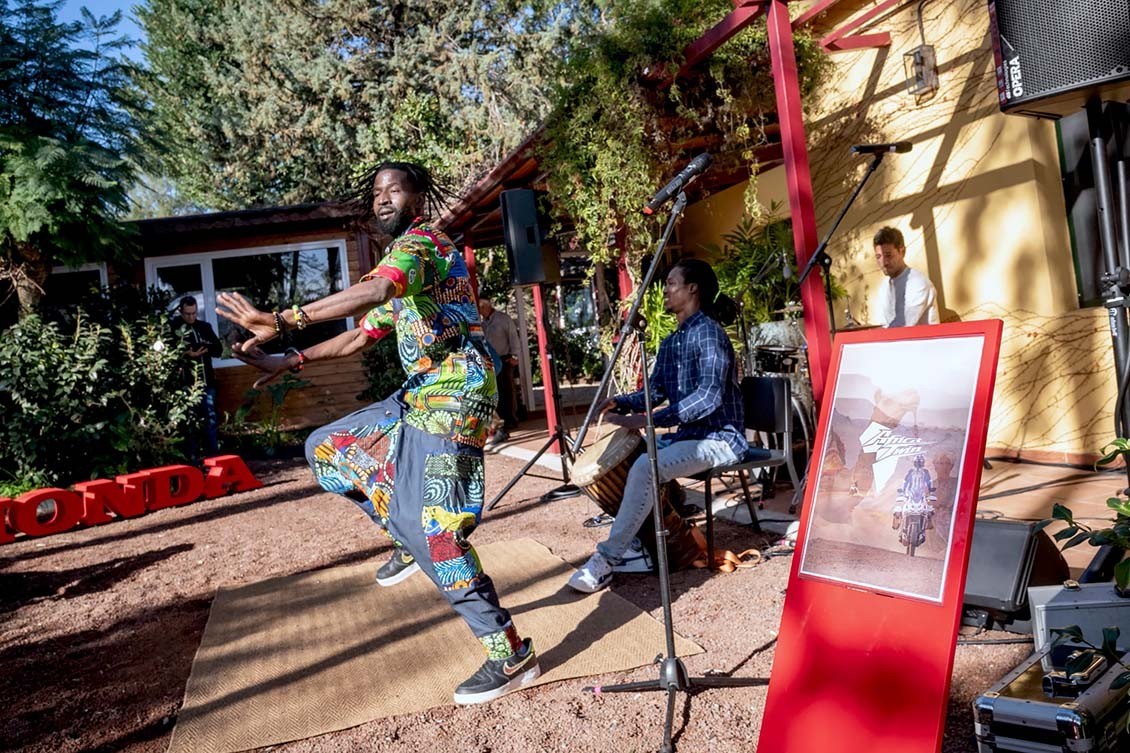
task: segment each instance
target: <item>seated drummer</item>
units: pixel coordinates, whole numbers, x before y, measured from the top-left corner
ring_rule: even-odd
[[[659,483],[689,476],[717,466],[734,463],[750,450],[744,435],[742,403],[733,348],[721,325],[709,316],[718,293],[717,277],[708,263],[693,258],[679,261],[667,276],[664,292],[665,309],[677,316],[678,329],[661,342],[651,380],[653,407],[668,403],[652,413],[656,427],[679,427],[675,432],[657,436]],[[627,477],[625,494],[608,537],[568,583],[570,587],[588,594],[606,588],[652,508],[649,459],[646,453],[635,461]],[[645,426],[643,391],[612,397],[601,408],[610,424],[637,430]],[[609,410],[630,411],[634,415],[619,415]]]

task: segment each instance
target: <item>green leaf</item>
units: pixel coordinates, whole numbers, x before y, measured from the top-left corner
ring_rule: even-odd
[[[1078,533],[1079,529],[1075,526],[1071,525],[1055,533],[1053,536],[1056,541],[1062,541],[1070,538]]]
[[[1074,523],[1073,518],[1073,514],[1071,510],[1065,506],[1058,503],[1054,503],[1052,514],[1053,519],[1065,521],[1070,524]]]
[[[1103,642],[1102,649],[1105,655],[1112,658],[1116,656],[1117,642],[1120,635],[1120,630],[1117,626],[1103,627]]]
[[[1080,532],[1073,537],[1060,547],[1064,550],[1074,547],[1089,540],[1091,536],[1091,534],[1087,532]]]
[[[1130,671],[1120,673],[1115,679],[1114,679],[1110,686],[1110,690],[1118,690],[1128,686],[1130,686]]]
[[[1125,589],[1130,583],[1130,559],[1124,559],[1115,566],[1114,571],[1115,580],[1119,588]]]
[[[1070,638],[1077,642],[1083,641],[1083,634],[1081,628],[1076,625],[1072,625],[1062,628],[1051,628],[1050,633],[1057,637],[1058,641],[1066,638]]]
[[[1120,514],[1126,515],[1130,515],[1130,501],[1119,497],[1112,497],[1107,499],[1106,503],[1107,507],[1114,510]]]

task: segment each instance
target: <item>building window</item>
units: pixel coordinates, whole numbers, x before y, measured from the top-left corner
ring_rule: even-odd
[[[219,292],[239,292],[259,308],[270,311],[308,302],[341,291],[349,285],[344,241],[315,242],[248,249],[238,249],[198,254],[148,258],[145,263],[147,284],[173,295],[170,310],[175,309],[182,297],[190,295],[197,299],[201,317],[213,325],[224,345],[223,358],[214,362],[217,367],[239,365],[239,361],[231,357],[231,345],[245,337],[232,323],[215,315],[216,297]],[[302,349],[345,331],[354,325],[351,318],[314,323],[302,331],[291,330],[291,346]],[[280,353],[286,346],[276,339],[263,347],[268,353]]]
[[[43,303],[47,305],[63,305],[85,300],[92,295],[97,295],[108,286],[107,269],[105,263],[89,263],[73,267],[55,266],[45,282],[44,288]]]

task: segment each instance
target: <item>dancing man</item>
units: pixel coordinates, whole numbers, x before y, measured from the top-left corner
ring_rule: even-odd
[[[660,345],[651,378],[653,407],[668,403],[652,414],[655,427],[678,427],[677,431],[656,438],[659,483],[689,476],[716,466],[734,463],[751,451],[744,435],[743,408],[733,347],[721,325],[709,316],[718,293],[718,282],[710,265],[698,259],[683,259],[667,275],[664,293],[664,308],[676,315],[678,326]],[[590,593],[607,587],[651,509],[651,466],[646,453],[634,462],[626,481],[624,497],[607,538],[568,583],[575,590]],[[633,429],[645,428],[646,420],[643,391],[612,397],[601,406],[610,424]],[[631,411],[633,415],[619,415],[608,411]]]
[[[352,499],[394,542],[393,555],[377,572],[377,583],[391,587],[422,569],[486,648],[487,658],[482,667],[455,690],[454,700],[462,705],[489,701],[532,681],[541,673],[530,638],[521,639],[467,538],[479,522],[484,498],[483,447],[497,396],[495,372],[485,345],[468,271],[452,240],[421,218],[426,207],[436,212],[444,196],[426,169],[412,163],[384,162],[365,178],[363,202],[373,211],[378,228],[392,239],[377,267],[350,288],[302,306],[274,312],[260,311],[238,293],[220,293],[216,312],[249,330],[253,337],[235,348],[241,359],[267,373],[257,384],[312,361],[349,356],[394,331],[407,379],[394,395],[311,433],[306,445],[307,458],[321,487]],[[361,326],[301,351],[291,349],[286,355],[266,355],[257,346],[292,328],[303,329],[313,322],[338,319],[368,307]]]

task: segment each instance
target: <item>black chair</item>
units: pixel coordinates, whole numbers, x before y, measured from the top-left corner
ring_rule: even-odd
[[[780,435],[779,449],[751,448],[750,452],[736,463],[716,467],[696,476],[705,482],[706,537],[710,566],[714,568],[714,548],[712,480],[724,474],[737,473],[741,482],[753,530],[759,533],[761,529],[749,489],[748,476],[749,471],[782,466],[786,466],[794,487],[794,505],[803,488],[794,464],[792,449],[792,412],[791,383],[786,376],[749,376],[741,381],[745,429],[762,434]]]

